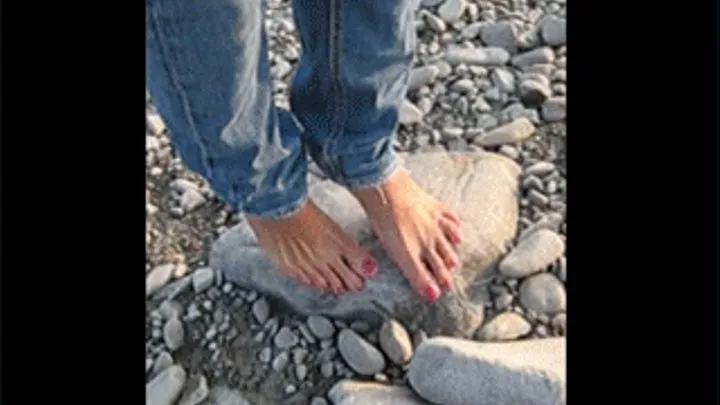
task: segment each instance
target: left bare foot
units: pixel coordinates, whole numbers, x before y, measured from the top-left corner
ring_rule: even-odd
[[[451,271],[459,262],[453,248],[461,239],[459,218],[439,201],[420,188],[404,170],[399,169],[387,181],[377,188],[367,188],[351,190],[364,208],[370,219],[373,229],[390,257],[401,269],[415,292],[432,302],[439,297],[441,289],[449,289],[451,282]]]

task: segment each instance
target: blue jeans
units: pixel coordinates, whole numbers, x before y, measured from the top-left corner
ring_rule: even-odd
[[[265,0],[146,0],[146,55],[148,88],[154,103],[167,125],[179,155],[190,169],[206,177],[218,196],[237,210],[264,218],[283,218],[301,209],[306,198],[307,154],[333,180],[349,188],[373,187],[384,181],[397,167],[393,138],[398,122],[398,111],[405,96],[415,45],[414,11],[418,0],[293,0],[293,10],[302,45],[302,56],[289,93],[292,112],[274,107],[264,22]]]

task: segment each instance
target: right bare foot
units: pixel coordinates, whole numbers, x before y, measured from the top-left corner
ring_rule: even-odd
[[[363,280],[373,277],[377,272],[377,264],[370,254],[361,247],[310,200],[299,211],[286,219],[266,219],[246,214],[248,222],[254,231],[260,244],[273,262],[284,274],[307,286],[322,289],[328,289],[337,295],[350,291],[361,291],[364,287]]]

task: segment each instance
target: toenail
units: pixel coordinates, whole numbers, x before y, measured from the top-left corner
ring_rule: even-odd
[[[377,266],[374,260],[370,258],[366,258],[363,262],[362,264],[362,268],[365,274],[369,277],[371,277],[375,275],[377,271]]]
[[[432,284],[429,284],[425,289],[425,294],[427,299],[432,302],[436,301],[440,294],[440,292],[436,286]]]

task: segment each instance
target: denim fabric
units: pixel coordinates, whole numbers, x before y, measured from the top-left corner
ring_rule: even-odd
[[[372,187],[384,181],[395,169],[396,163],[392,142],[398,121],[398,111],[405,95],[415,42],[413,15],[418,0],[293,0],[293,10],[302,44],[302,57],[293,81],[290,97],[292,112],[274,107],[264,24],[265,4],[263,0],[146,0],[146,54],[148,89],[158,110],[165,120],[179,154],[188,168],[205,176],[218,195],[235,209],[267,218],[279,218],[292,214],[302,206],[306,197],[307,152],[332,180],[349,187]]]

